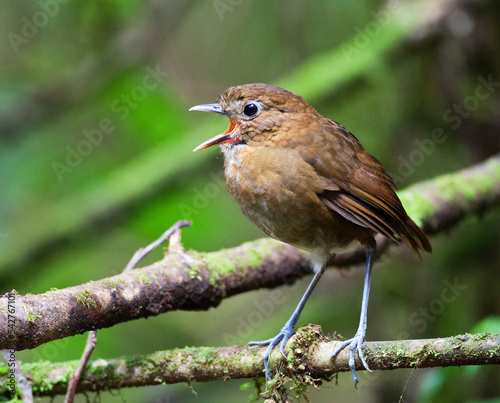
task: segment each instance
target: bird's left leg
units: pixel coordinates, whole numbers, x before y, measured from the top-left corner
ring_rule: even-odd
[[[353,378],[354,385],[356,386],[359,381],[355,369],[355,351],[357,350],[360,359],[365,369],[370,370],[366,362],[361,348],[365,338],[367,321],[367,311],[373,263],[376,252],[376,247],[374,245],[366,248],[366,268],[364,282],[360,320],[358,329],[354,337],[345,341],[336,349],[332,355],[332,358],[336,356],[339,352],[347,346],[349,346],[350,351],[349,360],[349,365]]]
[[[254,342],[254,341],[247,343],[250,345],[269,345],[263,356],[263,360],[267,379],[271,381],[271,373],[268,364],[268,360],[271,352],[276,345],[280,344],[279,349],[283,356],[286,358],[284,348],[287,342],[294,334],[294,328],[309,297],[325,270],[325,265],[322,265],[321,269],[317,271],[295,310],[290,318],[285,324],[279,333],[274,337],[264,341]]]

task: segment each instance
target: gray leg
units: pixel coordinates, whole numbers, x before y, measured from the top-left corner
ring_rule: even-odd
[[[264,341],[254,342],[254,341],[247,343],[251,345],[269,345],[263,356],[263,360],[267,379],[271,381],[271,373],[268,364],[268,359],[272,350],[279,343],[279,350],[286,359],[284,348],[288,340],[292,337],[295,332],[293,330],[308,299],[313,290],[324,272],[325,268],[324,265],[314,276],[311,282],[292,315],[278,334],[274,337]]]
[[[352,375],[355,387],[359,381],[355,369],[355,351],[357,350],[360,359],[365,369],[370,370],[365,360],[361,347],[365,339],[367,320],[367,312],[371,278],[371,274],[376,251],[375,246],[366,248],[366,269],[364,281],[364,287],[363,291],[361,312],[359,326],[357,331],[354,337],[343,342],[335,351],[332,356],[333,359],[339,352],[347,346],[349,346],[350,351],[349,360],[349,365]]]

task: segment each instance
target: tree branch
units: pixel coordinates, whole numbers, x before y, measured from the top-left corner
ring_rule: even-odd
[[[262,353],[265,347],[257,346],[238,346],[232,347],[212,348],[208,347],[175,349],[141,356],[133,356],[107,360],[101,359],[88,363],[78,386],[78,392],[94,391],[162,384],[170,384],[184,382],[204,382],[222,379],[262,378],[263,374]],[[444,338],[399,341],[365,342],[363,348],[368,364],[372,370],[388,370],[406,368],[422,368],[490,364],[500,364],[500,334],[483,333],[474,335],[467,334]],[[317,384],[321,382],[330,380],[332,375],[338,372],[350,371],[348,364],[348,349],[342,350],[334,362],[330,358],[339,342],[321,333],[321,328],[316,325],[308,325],[299,329],[287,345],[286,352],[288,357],[286,361],[277,350],[272,353],[270,363],[273,368],[281,367],[286,375],[305,382]],[[64,394],[67,387],[67,382],[79,361],[71,361],[63,363],[27,363],[22,366],[25,373],[33,379],[33,390],[37,396]],[[0,395],[8,393],[5,377],[0,380]],[[357,371],[365,370],[358,361]],[[6,369],[4,363],[0,368],[0,374]]]
[[[292,283],[297,279],[311,273],[306,257],[291,246],[269,239],[260,239],[235,248],[209,253],[188,252],[180,253],[173,251],[167,254],[163,260],[146,267],[105,279],[38,295],[18,295],[14,290],[16,313],[15,340],[8,331],[8,302],[7,294],[0,298],[0,349],[11,348],[14,342],[16,350],[33,348],[47,342],[101,328],[110,327],[118,323],[159,314],[174,310],[205,310],[218,305],[223,298],[258,288],[270,288]],[[478,165],[417,184],[399,193],[402,200],[409,213],[417,222],[421,222],[427,233],[436,234],[455,225],[468,215],[479,214],[500,204],[500,156],[495,156]],[[350,265],[364,261],[364,254],[359,251],[351,255],[336,257],[331,263],[338,267]],[[382,240],[382,248],[389,244]]]

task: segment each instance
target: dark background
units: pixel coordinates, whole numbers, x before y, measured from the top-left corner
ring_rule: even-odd
[[[320,112],[342,123],[388,168],[400,188],[477,163],[500,151],[500,102],[500,4],[495,1],[451,1],[445,6],[431,0],[408,3],[373,1],[252,1],[220,0],[205,2],[153,1],[38,1],[4,2],[0,16],[0,190],[0,292],[40,293],[118,274],[137,248],[147,245],[178,219],[193,219],[194,225],[181,233],[186,249],[209,251],[235,246],[263,235],[245,219],[224,188],[219,151],[212,149],[193,154],[191,150],[204,140],[227,129],[225,117],[188,112],[189,106],[211,102],[228,86],[254,82],[277,84],[301,95]],[[376,265],[369,308],[367,340],[440,337],[479,331],[500,331],[499,261],[500,213],[498,209],[470,219],[432,240],[434,252],[419,262],[403,247]],[[100,330],[92,359],[117,357],[180,347],[233,345],[274,336],[294,308],[309,279],[279,290],[281,302],[262,312],[256,304],[269,300],[274,291],[262,290],[231,298],[209,312],[176,312]],[[369,402],[412,401],[485,401],[500,396],[499,369],[491,366],[443,369],[360,373],[359,391],[354,389],[349,373],[309,393],[310,401]],[[363,267],[347,271],[330,271],[325,275],[303,313],[300,323],[315,323],[351,338],[357,327],[361,299]],[[256,390],[239,390],[244,380],[203,384],[160,386],[100,394],[101,401],[200,402],[246,402]],[[22,361],[49,360],[55,362],[80,358],[86,335],[53,342],[18,354]],[[431,135],[443,131],[438,143]],[[159,250],[148,261],[162,258]]]

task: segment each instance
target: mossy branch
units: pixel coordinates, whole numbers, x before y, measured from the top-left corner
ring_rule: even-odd
[[[311,272],[307,259],[293,247],[270,239],[261,239],[231,249],[210,253],[185,252],[177,250],[167,254],[163,260],[144,268],[101,280],[38,295],[19,295],[14,292],[0,297],[0,350],[14,346],[16,350],[33,348],[47,342],[101,328],[110,327],[119,323],[175,310],[200,310],[217,306],[224,298],[247,291],[265,287],[270,288],[291,283]],[[401,199],[412,217],[423,226],[427,234],[434,234],[456,225],[464,217],[484,212],[500,204],[500,156],[495,156],[482,163],[455,173],[443,175],[432,180],[416,184],[400,193]],[[335,258],[331,264],[340,267],[364,261],[364,252]],[[14,300],[16,323],[14,341],[8,327],[8,317],[13,295]]]
[[[202,382],[225,379],[259,378],[263,376],[262,352],[265,347],[252,346],[186,348],[164,351],[142,356],[133,356],[107,360],[101,359],[88,363],[78,386],[77,392],[83,392],[185,382]],[[500,334],[482,333],[460,335],[446,338],[377,342],[366,342],[362,347],[371,370],[388,370],[404,368],[422,368],[490,364],[500,364]],[[318,384],[323,381],[329,381],[334,373],[349,371],[348,360],[348,350],[344,349],[334,361],[330,357],[339,342],[323,334],[320,327],[316,325],[302,327],[287,344],[286,351],[288,358],[284,359],[278,351],[273,352],[270,362],[273,369],[280,369],[277,381],[289,378],[304,382]],[[68,381],[79,361],[71,361],[62,363],[41,362],[23,365],[23,372],[33,380],[33,391],[36,396],[51,396],[65,393]],[[5,378],[0,381],[0,395],[8,394]],[[5,372],[7,368],[4,363],[0,368],[0,374]],[[356,371],[363,371],[364,367],[358,366]]]

